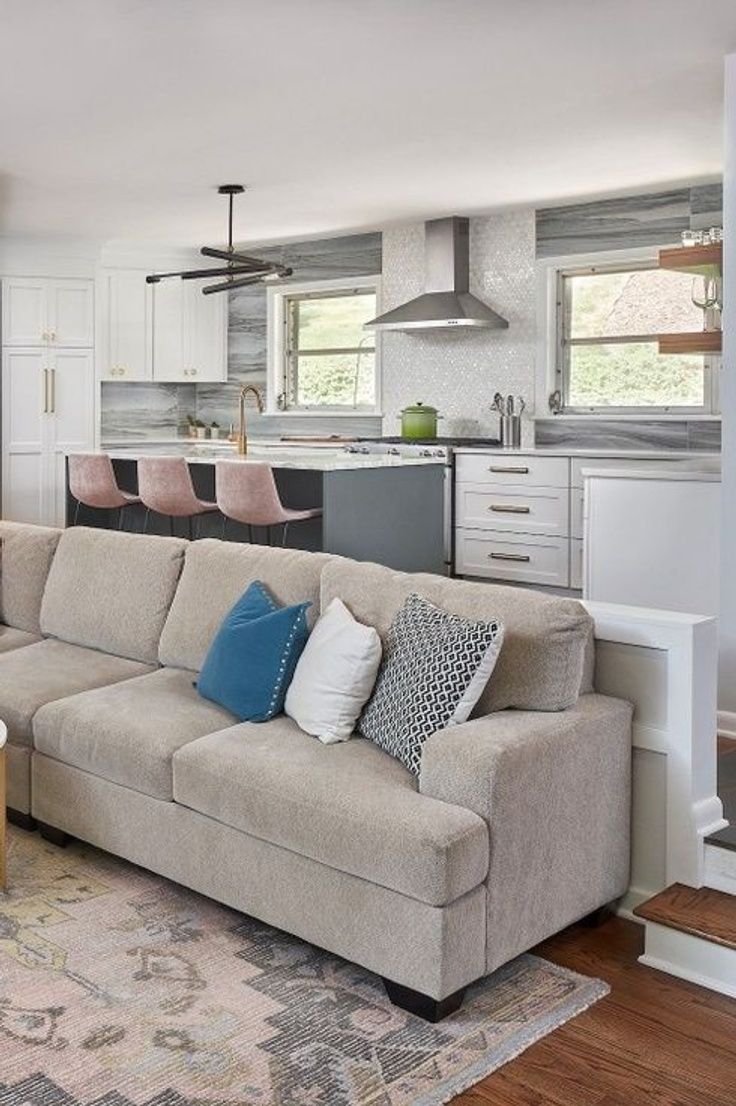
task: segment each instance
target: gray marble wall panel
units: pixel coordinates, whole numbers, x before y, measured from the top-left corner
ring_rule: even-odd
[[[680,419],[621,420],[596,416],[590,419],[538,419],[535,423],[535,445],[582,449],[637,449],[718,451],[720,447],[720,422],[716,420],[709,421]]]
[[[188,412],[208,423],[214,421],[224,428],[236,419],[239,387],[244,383],[253,383],[265,392],[267,348],[267,297],[265,285],[236,290],[229,294],[228,349],[228,383],[201,385],[105,383],[102,392],[102,440],[117,438],[165,437],[184,431]],[[380,274],[382,262],[382,237],[380,232],[253,249],[253,253],[267,259],[276,259],[293,268],[292,282]],[[310,433],[347,435],[380,433],[380,421],[372,417],[300,418],[261,416],[255,411],[249,413],[252,434]]]
[[[103,382],[101,401],[101,436],[103,441],[148,438],[166,438],[185,432],[187,415],[195,413],[195,386],[187,384],[169,384]]]
[[[721,451],[721,424],[720,420],[705,421],[693,420],[688,422],[688,449],[695,450],[717,452]]]
[[[722,184],[717,182],[668,191],[589,202],[539,210],[536,214],[537,257],[553,257],[621,248],[648,246],[663,246],[678,242],[683,230],[722,224]]]
[[[722,216],[723,206],[723,182],[717,182],[708,184],[694,186],[690,189],[691,215],[710,214]]]

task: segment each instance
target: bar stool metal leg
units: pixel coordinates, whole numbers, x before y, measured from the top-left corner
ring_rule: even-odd
[[[81,501],[77,499],[74,515],[73,525],[76,526],[78,523],[78,518],[81,505]]]

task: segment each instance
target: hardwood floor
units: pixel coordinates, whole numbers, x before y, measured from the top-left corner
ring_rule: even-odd
[[[574,926],[534,950],[538,954],[569,968],[607,980],[612,989],[609,996],[535,1045],[505,1067],[453,1101],[453,1106],[736,1106],[736,1001],[637,964],[644,934],[641,926],[614,917],[595,930]]]

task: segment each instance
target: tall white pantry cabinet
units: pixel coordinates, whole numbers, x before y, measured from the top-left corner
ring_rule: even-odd
[[[94,283],[93,279],[3,277],[2,283],[2,513],[5,518],[23,522],[59,526],[65,523],[65,453],[94,447]]]

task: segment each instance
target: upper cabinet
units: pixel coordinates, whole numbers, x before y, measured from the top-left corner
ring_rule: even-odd
[[[104,269],[100,278],[100,347],[99,370],[101,379],[121,381],[151,380],[159,382],[221,382],[227,379],[227,295],[203,296],[200,287],[190,282],[171,280],[149,285],[145,281],[146,270],[120,269]]]
[[[91,348],[94,343],[94,283],[89,280],[8,277],[2,281],[2,345],[24,347],[45,346],[63,348]]]
[[[118,380],[139,381],[152,379],[152,307],[151,286],[145,283],[145,270],[103,270],[99,279],[98,354],[99,373],[102,380]]]

